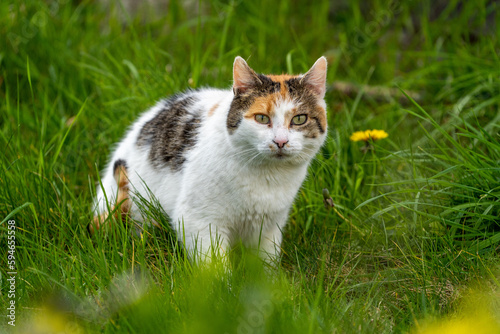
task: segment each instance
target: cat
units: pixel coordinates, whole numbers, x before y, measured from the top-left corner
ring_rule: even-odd
[[[320,57],[305,75],[259,75],[240,57],[236,57],[233,66],[233,89],[204,88],[185,92],[160,101],[133,124],[115,150],[105,171],[95,199],[95,218],[88,228],[92,233],[101,228],[111,211],[119,220],[128,215],[141,222],[145,221],[134,198],[139,195],[148,200],[156,199],[168,215],[172,226],[190,258],[208,262],[214,253],[224,256],[235,243],[241,241],[245,246],[258,249],[264,260],[271,262],[279,261],[283,230],[295,197],[305,177],[310,163],[324,143],[327,133],[326,105],[325,101],[327,61],[325,57]]]

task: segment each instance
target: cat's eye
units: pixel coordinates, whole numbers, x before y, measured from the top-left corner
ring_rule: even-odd
[[[270,118],[268,116],[260,114],[256,114],[258,115],[255,115],[255,119],[258,123],[263,124],[269,124],[270,122]]]
[[[307,115],[303,114],[295,116],[294,116],[291,121],[292,125],[300,125],[304,124],[307,120]]]

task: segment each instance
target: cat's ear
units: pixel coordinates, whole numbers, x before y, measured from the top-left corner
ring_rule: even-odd
[[[319,58],[307,73],[302,77],[301,82],[307,85],[313,92],[318,98],[323,99],[326,91],[326,82],[327,66],[327,62],[326,57],[322,56],[324,57]]]
[[[251,69],[242,57],[238,56],[235,59],[233,66],[233,90],[235,94],[241,93],[252,87],[256,86],[257,84],[261,84],[261,82],[254,70]]]

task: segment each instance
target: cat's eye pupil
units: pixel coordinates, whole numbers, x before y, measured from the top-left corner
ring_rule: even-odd
[[[302,115],[298,115],[292,118],[292,125],[300,125],[304,124],[307,120],[307,115],[303,114]]]
[[[270,120],[268,116],[260,114],[258,114],[255,116],[255,120],[259,123],[264,124],[269,124]]]

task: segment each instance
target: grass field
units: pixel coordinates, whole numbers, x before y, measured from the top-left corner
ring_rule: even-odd
[[[338,1],[236,1],[186,2],[172,0],[165,7],[124,14],[124,5],[112,0],[106,9],[97,0],[6,1],[0,2],[0,212],[1,332],[26,333],[493,333],[500,333],[500,80],[499,7],[495,1],[370,1]],[[329,129],[328,140],[310,168],[310,173],[296,199],[284,237],[282,261],[276,273],[269,275],[261,263],[243,249],[234,249],[231,275],[218,266],[202,269],[192,266],[178,246],[166,218],[154,203],[145,206],[150,216],[162,224],[138,236],[122,225],[115,233],[91,238],[86,231],[99,174],[111,150],[137,115],[160,98],[190,87],[230,87],[233,61],[239,54],[260,73],[305,72],[321,54],[329,59],[327,96]],[[349,140],[353,131],[384,129],[389,137],[367,144]],[[324,208],[322,189],[328,189],[335,208]],[[9,325],[11,310],[15,306],[15,327]]]

